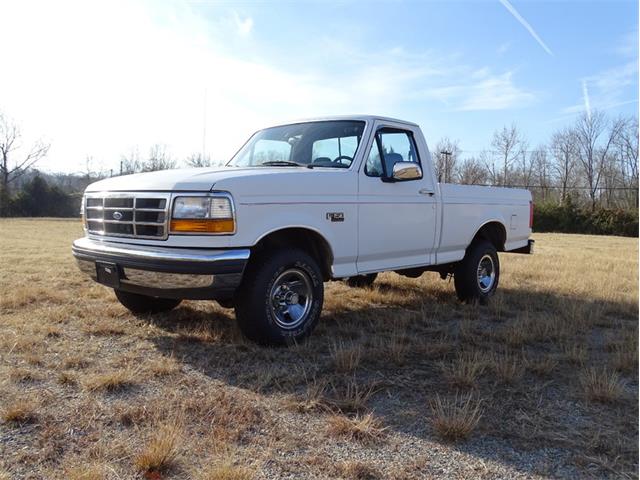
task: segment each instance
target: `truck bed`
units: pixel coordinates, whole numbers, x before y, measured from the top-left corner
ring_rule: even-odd
[[[465,250],[474,235],[483,224],[493,221],[501,222],[506,228],[505,252],[523,247],[527,244],[530,232],[529,228],[531,195],[528,190],[496,187],[446,184],[440,184],[442,206],[440,219],[441,225],[439,246],[437,257],[437,263],[441,263],[459,260],[464,257]]]

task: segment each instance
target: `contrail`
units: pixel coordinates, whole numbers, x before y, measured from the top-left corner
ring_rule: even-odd
[[[499,0],[502,5],[513,15],[515,19],[519,21],[528,31],[532,36],[539,44],[549,55],[553,56],[553,53],[535,31],[531,25],[522,17],[508,0]]]
[[[591,119],[591,110],[590,101],[589,97],[587,83],[583,78],[582,83],[583,96],[584,102],[585,110],[589,119]]]

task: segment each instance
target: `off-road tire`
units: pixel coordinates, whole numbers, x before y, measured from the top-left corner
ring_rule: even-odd
[[[373,274],[357,275],[359,276],[348,277],[345,281],[350,287],[359,288],[370,287],[375,281],[377,277],[377,273],[371,273]]]
[[[498,254],[494,245],[487,241],[482,240],[471,244],[467,250],[465,257],[457,264],[454,274],[454,283],[457,295],[461,301],[472,303],[477,302],[481,304],[486,305],[495,292],[499,284],[500,268]],[[480,263],[487,255],[492,259],[495,277],[489,289],[485,291],[482,290],[478,277],[478,270]]]
[[[178,299],[171,299],[148,296],[115,289],[114,291],[117,298],[122,305],[135,314],[152,314],[166,312],[171,310],[178,306],[182,300]]]
[[[244,272],[243,280],[236,293],[235,302],[235,312],[239,327],[245,336],[254,342],[264,345],[290,345],[301,341],[313,331],[319,319],[323,303],[323,294],[324,288],[322,275],[316,261],[304,251],[299,249],[279,249],[262,253],[251,261]],[[302,323],[294,328],[288,329],[283,328],[279,325],[271,307],[272,303],[271,293],[275,283],[281,274],[291,269],[296,269],[307,275],[311,286],[312,294],[309,310]]]

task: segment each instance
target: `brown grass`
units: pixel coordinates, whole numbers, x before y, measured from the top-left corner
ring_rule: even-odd
[[[111,372],[95,374],[87,377],[84,382],[84,386],[90,391],[95,391],[114,392],[122,390],[135,384],[139,379],[139,375],[137,371],[130,367],[125,367]]]
[[[431,412],[431,423],[436,433],[442,438],[449,441],[454,441],[467,439],[476,428],[482,416],[481,401],[477,400],[470,394],[465,397],[459,397],[457,395],[451,399],[444,399],[437,394],[430,402]]]
[[[2,411],[2,419],[6,422],[12,424],[23,424],[35,422],[37,418],[37,406],[30,400],[19,399],[14,401],[5,407]]]
[[[370,289],[351,289],[341,282],[327,282],[323,316],[310,340],[291,348],[273,349],[256,346],[240,337],[232,310],[220,308],[215,302],[186,302],[172,313],[138,318],[119,305],[111,290],[86,280],[78,272],[69,252],[71,241],[82,234],[77,221],[0,219],[0,466],[16,478],[142,478],[145,469],[171,465],[167,472],[148,471],[147,478],[198,478],[205,474],[244,478],[428,478],[442,473],[439,467],[446,458],[446,475],[455,478],[565,477],[569,478],[637,477],[638,239],[569,235],[535,234],[537,252],[533,256],[501,254],[501,285],[489,307],[459,304],[451,283],[430,272],[415,280],[385,272]],[[173,418],[180,418],[178,438],[174,446],[162,429],[173,427]],[[461,450],[441,439],[462,439],[466,435],[474,439]],[[599,282],[591,282],[594,251],[600,260]],[[556,452],[542,461],[537,452]],[[138,468],[136,458],[148,457]]]
[[[329,417],[327,421],[328,423],[327,431],[329,435],[356,441],[362,443],[372,443],[380,441],[385,435],[385,429],[382,425],[381,421],[370,413],[362,416],[348,417],[341,415],[334,415]]]
[[[525,364],[527,369],[533,373],[539,376],[544,377],[549,377],[554,371],[558,366],[559,362],[553,357],[549,355],[543,355],[531,356],[531,355],[525,358]]]
[[[382,477],[379,471],[372,465],[359,461],[348,461],[339,465],[339,471],[343,477],[349,480],[375,480]]]
[[[330,406],[338,409],[343,412],[358,412],[366,410],[368,401],[376,391],[375,385],[366,385],[360,384],[356,379],[352,379],[343,384],[332,387],[331,394],[324,398],[324,402]]]
[[[588,353],[587,346],[583,344],[579,343],[571,343],[569,344],[565,344],[564,348],[564,352],[567,360],[570,364],[581,366],[585,364],[588,357]]]
[[[181,371],[181,366],[179,362],[172,356],[165,356],[155,359],[153,359],[150,363],[146,365],[146,369],[154,376],[165,376],[177,374]]]
[[[638,370],[638,339],[637,332],[633,331],[634,332],[626,333],[622,341],[614,343],[610,349],[611,353],[611,364],[614,369],[625,374],[632,374]]]
[[[522,360],[515,355],[504,352],[499,353],[495,353],[487,357],[487,367],[493,371],[497,381],[506,384],[513,384],[522,378],[524,371]]]
[[[342,373],[352,373],[358,366],[362,358],[362,346],[355,344],[349,344],[342,342],[336,342],[332,344],[331,350],[331,354],[336,370]]]
[[[580,382],[586,398],[593,401],[607,403],[615,402],[620,400],[624,397],[625,391],[625,383],[616,372],[604,368],[600,368],[593,367],[583,372],[580,377]]]
[[[222,464],[208,466],[201,472],[197,474],[197,480],[253,480],[255,477],[255,471],[251,468],[235,465],[231,463],[220,463]]]
[[[173,467],[177,456],[177,448],[180,442],[182,433],[180,428],[175,425],[165,425],[154,430],[151,438],[141,452],[136,455],[134,459],[134,464],[137,469],[142,472],[163,472]]]
[[[72,480],[101,480],[107,478],[105,471],[106,469],[101,465],[90,464],[88,465],[82,465],[74,466],[68,469],[65,473],[65,478]]]
[[[485,371],[485,364],[481,356],[477,351],[472,354],[464,354],[460,356],[453,362],[445,362],[441,363],[441,368],[445,376],[453,386],[470,388],[476,386],[478,378]]]
[[[24,383],[37,381],[41,379],[41,375],[37,373],[33,370],[25,368],[15,368],[10,372],[9,376],[12,381],[17,382],[22,382]]]

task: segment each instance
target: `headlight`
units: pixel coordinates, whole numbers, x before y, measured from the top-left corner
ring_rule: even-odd
[[[235,223],[234,212],[231,198],[227,196],[181,196],[174,199],[170,229],[172,233],[193,233],[216,234],[229,234],[235,232]]]

